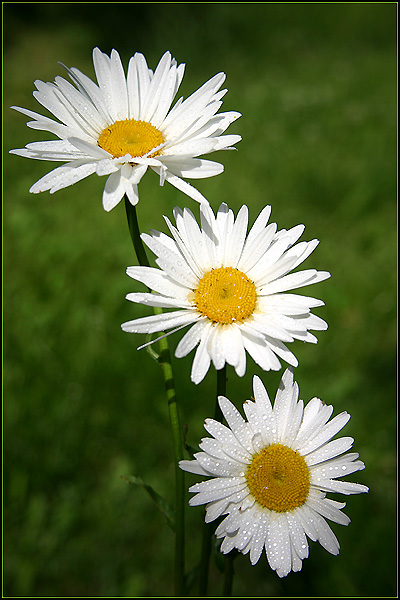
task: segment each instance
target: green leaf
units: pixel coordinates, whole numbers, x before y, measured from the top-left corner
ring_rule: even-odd
[[[140,477],[130,476],[122,476],[128,483],[136,485],[141,487],[147,492],[150,497],[155,503],[166,519],[167,523],[172,530],[175,531],[175,522],[174,511],[166,500],[162,497],[149,485],[145,483]]]

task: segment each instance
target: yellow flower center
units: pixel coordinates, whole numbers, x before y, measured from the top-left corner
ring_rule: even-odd
[[[244,320],[250,316],[254,310],[257,298],[256,289],[254,284],[243,272],[231,267],[221,267],[210,271],[203,276],[195,292],[195,303],[198,310],[212,321],[219,323],[226,324]]]
[[[295,451],[282,444],[272,444],[253,457],[252,461],[247,470],[246,477],[249,490],[259,504],[273,511],[280,512],[286,512],[297,508],[303,505],[307,499],[310,485],[310,476],[308,467],[303,457]]]
[[[116,122],[106,128],[100,135],[98,141],[98,145],[116,158],[129,154],[133,157],[140,157],[146,154],[164,142],[163,134],[155,127],[148,122],[131,119],[116,121]],[[156,156],[159,152],[155,152],[152,156]]]

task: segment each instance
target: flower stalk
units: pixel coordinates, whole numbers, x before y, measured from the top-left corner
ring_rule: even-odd
[[[213,525],[204,521],[202,542],[200,566],[199,596],[203,597],[207,596],[210,557],[211,551],[211,541],[214,529]],[[227,380],[226,363],[223,368],[217,371],[217,390],[216,394],[214,419],[220,421],[224,418],[217,397],[226,395],[226,386]],[[232,558],[228,555],[225,559],[224,570],[224,582],[223,587],[224,593],[224,597],[230,596],[232,591],[233,571]]]
[[[179,467],[179,461],[183,459],[183,436],[176,396],[168,339],[164,337],[159,340],[159,351],[158,361],[162,369],[165,385],[173,443],[175,470],[175,572],[174,579],[176,597],[184,596],[185,550],[184,515],[185,497],[185,481],[184,472]],[[125,203],[128,225],[131,237],[138,261],[141,266],[150,266],[140,235],[136,209],[125,196]],[[159,315],[163,310],[155,306],[154,313]]]

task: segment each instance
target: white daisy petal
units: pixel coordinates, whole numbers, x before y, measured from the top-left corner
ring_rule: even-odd
[[[297,258],[291,256],[287,256],[287,252],[290,247],[290,239],[284,236],[278,239],[278,234],[274,235],[273,244],[269,245],[269,250],[249,271],[249,275],[265,293],[271,293],[267,284],[281,278],[281,275],[291,270]]]
[[[211,456],[218,458],[227,458],[227,454],[225,452],[221,443],[215,439],[209,438],[203,438],[199,444],[199,448]]]
[[[211,362],[211,358],[208,349],[209,340],[212,333],[212,326],[208,323],[202,328],[202,336],[199,344],[196,351],[193,362],[191,372],[191,378],[194,383],[200,383],[204,378],[209,368]]]
[[[301,453],[304,455],[308,454],[312,452],[324,444],[343,428],[350,418],[350,414],[344,412],[335,417],[335,418],[322,428],[318,435],[313,436],[310,440],[301,447]]]
[[[190,267],[180,253],[177,247],[170,249],[163,243],[163,239],[160,239],[154,235],[150,236],[143,233],[142,239],[152,252],[158,256],[156,262],[173,281],[189,290],[195,285],[197,279]]]
[[[176,67],[171,66],[171,56],[169,52],[166,52],[162,57],[151,79],[145,96],[144,96],[141,108],[141,118],[146,121],[153,123],[158,123],[157,115],[155,115],[161,100],[166,94],[167,110],[169,109],[172,101],[171,93],[175,88],[173,80],[166,88],[166,83],[169,79],[170,73],[175,80],[175,73]],[[164,108],[161,108],[162,112],[164,112]]]
[[[128,111],[128,118],[138,120],[140,120],[140,112],[141,98],[140,94],[143,93],[143,84],[142,87],[139,83],[139,80],[137,66],[137,56],[135,53],[135,56],[131,57],[128,64],[127,77],[127,89],[129,110]]]
[[[248,425],[235,407],[227,398],[221,396],[218,398],[219,404],[226,421],[234,434],[243,447],[250,451],[251,447],[251,431]]]
[[[239,493],[245,487],[246,483],[237,483],[230,486],[225,486],[221,489],[217,487],[208,490],[203,492],[198,492],[197,495],[191,498],[190,502],[191,506],[205,504],[209,502],[213,502],[215,500],[219,500],[230,497]],[[193,492],[197,490],[190,488],[189,491]]]
[[[107,160],[107,158],[110,163],[110,155],[100,147],[92,143],[82,139],[74,137],[69,137],[68,140],[75,148],[79,150],[83,153],[88,157],[102,161]]]
[[[68,99],[64,99],[62,94],[55,84],[46,83],[39,81],[34,81],[37,91],[32,92],[35,99],[58,119],[74,131],[80,132],[86,139],[87,133],[82,131],[81,122],[77,116]]]
[[[321,446],[316,450],[306,455],[307,464],[310,466],[328,460],[341,454],[345,452],[351,448],[354,442],[353,438],[349,437],[345,437],[333,440]]]
[[[227,205],[221,204],[220,208],[217,213],[215,223],[215,233],[218,239],[218,244],[216,248],[217,254],[216,253],[218,267],[220,265],[231,264],[228,262],[229,258],[230,238],[234,225],[234,215]],[[229,266],[235,266],[234,264]]]
[[[49,190],[51,194],[86,177],[95,172],[96,166],[95,162],[88,162],[76,160],[58,167],[43,177],[30,188],[30,193],[38,193]]]
[[[57,185],[47,185],[48,178],[43,178],[30,188],[33,193],[49,190],[53,192],[73,184],[89,174],[95,173],[99,176],[108,175],[103,196],[103,208],[109,212],[126,195],[131,205],[136,205],[139,199],[138,184],[149,166],[159,175],[161,186],[166,181],[197,202],[207,203],[206,198],[194,187],[185,181],[186,178],[200,179],[215,176],[223,171],[222,164],[198,157],[213,152],[231,148],[242,138],[238,135],[222,135],[230,124],[240,116],[238,112],[218,113],[226,90],[219,90],[225,78],[223,73],[217,74],[184,101],[179,100],[171,107],[184,73],[184,64],[178,65],[169,52],[165,52],[153,73],[148,67],[145,57],[139,53],[130,58],[126,76],[119,53],[114,48],[109,56],[96,47],[92,54],[96,83],[75,68],[65,67],[72,83],[57,75],[53,83],[35,82],[36,89],[33,94],[36,100],[55,116],[56,121],[24,108],[12,107],[32,119],[28,124],[30,128],[51,132],[61,141],[39,142],[9,152],[27,158],[76,163],[81,160],[80,170],[64,168],[57,171]],[[122,177],[115,174],[116,170],[123,171]]]
[[[358,459],[358,453],[350,453],[318,464],[311,469],[312,481],[316,481],[317,485],[322,484],[323,481],[351,474],[356,471],[364,469],[364,463]]]
[[[315,270],[311,269],[304,271],[287,275],[263,286],[262,290],[263,294],[275,294],[275,293],[310,285],[321,281],[331,276],[326,272],[318,272]]]
[[[238,266],[239,269],[249,273],[251,273],[251,269],[255,267],[268,250],[275,236],[277,227],[275,223],[270,224],[260,231],[259,232],[257,227],[258,234],[252,236],[257,220],[253,227],[249,232]],[[268,211],[268,216],[271,211]]]
[[[31,118],[36,119],[33,121],[28,121],[27,126],[33,129],[47,131],[56,135],[61,139],[65,139],[71,135],[78,134],[79,130],[70,128],[69,126],[59,123],[49,118],[32,111],[16,106],[12,106],[11,108]],[[11,150],[10,153],[18,153],[18,150]]]
[[[208,503],[206,509],[205,523],[209,523],[220,517],[221,515],[225,513],[226,507],[230,504],[231,498],[224,499]]]
[[[195,492],[205,492],[209,491],[220,490],[224,488],[234,490],[238,485],[241,486],[245,481],[243,478],[239,477],[224,478],[226,479],[219,478],[211,479],[201,482],[190,487],[189,491],[194,493]]]
[[[295,513],[288,512],[286,513],[287,521],[289,529],[291,541],[298,557],[302,560],[308,557],[309,549],[306,535],[304,530],[298,517]]]
[[[72,85],[64,79],[60,77],[55,78],[56,89],[54,90],[55,96],[59,102],[62,102],[65,108],[72,116],[71,124],[76,124],[79,129],[81,136],[86,137],[88,141],[94,141],[102,130],[101,126],[103,121],[100,114],[93,108],[90,98],[83,94]],[[90,114],[89,118],[86,116]]]
[[[348,494],[368,492],[368,488],[361,484],[340,480],[340,476],[365,468],[357,453],[342,454],[351,446],[352,438],[330,439],[347,423],[343,413],[329,421],[332,411],[314,397],[303,410],[303,402],[298,399],[298,390],[292,370],[288,369],[283,375],[273,407],[260,378],[254,376],[253,385],[254,400],[245,401],[243,408],[247,421],[227,398],[220,396],[219,401],[227,426],[212,419],[205,419],[205,429],[213,438],[203,438],[201,444],[202,452],[195,454],[193,461],[182,461],[181,466],[184,470],[208,476],[206,480],[191,486],[188,491],[195,494],[189,502],[191,506],[206,504],[206,523],[212,522],[225,514],[215,531],[217,538],[222,538],[221,553],[227,553],[234,549],[249,555],[251,564],[257,564],[264,547],[269,565],[281,578],[287,576],[290,571],[301,571],[303,561],[309,554],[308,540],[317,541],[331,554],[339,553],[339,543],[326,520],[347,526],[351,521],[342,511],[346,504],[326,497],[327,492]],[[317,450],[305,456],[298,451],[307,432],[321,443]]]
[[[125,331],[135,333],[141,333],[145,332],[150,333],[154,333],[188,324],[194,323],[197,319],[196,315],[184,310],[180,310],[165,314],[155,315],[141,318],[122,324],[121,328]]]
[[[130,183],[132,182],[124,179],[123,181],[125,192],[126,195],[131,205],[134,206],[138,203],[139,199],[138,190],[138,185],[134,183]]]
[[[201,165],[199,161],[194,162],[194,157],[212,152],[216,149],[217,141],[209,138],[204,139],[200,138],[201,139],[190,139],[180,143],[177,143],[171,146],[164,145],[162,161],[171,171],[174,170],[176,174],[181,175],[186,171],[196,164]],[[168,160],[168,154],[171,153],[172,155]]]
[[[301,571],[302,565],[302,561],[297,552],[293,544],[293,540],[294,539],[290,538],[291,550],[291,556],[292,562],[291,569],[294,573],[295,572]]]
[[[170,111],[164,122],[167,135],[172,132],[175,137],[180,135],[200,117],[204,109],[215,97],[225,78],[225,74],[221,73],[216,75],[203,85],[188,98]]]
[[[213,327],[210,337],[209,336],[208,350],[210,357],[216,370],[220,370],[224,367],[225,363],[225,357],[223,353],[221,340],[221,336],[219,335],[217,327]]]
[[[243,553],[247,553],[250,550],[252,539],[254,535],[258,528],[258,519],[255,519],[242,524],[238,531],[236,535],[235,547]]]
[[[173,174],[167,171],[165,174],[165,180],[167,181],[177,189],[181,191],[196,201],[200,203],[207,202],[206,198],[195,188],[192,185]],[[161,169],[154,168],[155,171],[161,174]]]
[[[328,485],[321,484],[321,488],[327,490],[325,491],[340,493],[347,495],[358,493],[368,492],[368,487],[363,485],[351,482],[344,481],[330,480]]]
[[[242,337],[238,328],[233,325],[228,325],[218,328],[218,334],[221,340],[222,352],[227,363],[235,368],[237,375],[241,377],[245,374],[246,358],[245,350]]]
[[[291,570],[292,561],[291,558],[291,547],[288,527],[285,519],[271,519],[269,526],[269,542],[266,548],[268,561],[272,569],[276,571],[279,577],[285,577]]]
[[[245,242],[248,222],[248,209],[246,205],[243,205],[238,213],[232,228],[231,234],[228,239],[225,254],[225,260],[232,266],[236,267],[243,251],[243,246]]]
[[[282,379],[277,395],[274,408],[274,414],[277,421],[277,426],[279,433],[278,441],[285,440],[286,444],[291,446],[297,435],[303,414],[303,403],[298,401],[298,386],[293,380],[293,370],[287,369]]]
[[[177,346],[175,351],[175,355],[177,358],[181,358],[185,356],[195,348],[202,338],[203,332],[206,326],[204,319],[199,319],[189,330],[181,339]]]
[[[119,170],[110,174],[107,180],[104,188],[102,202],[103,200],[103,207],[107,212],[113,209],[120,201],[123,197],[125,192],[125,187],[122,178],[120,169]]]
[[[313,397],[304,409],[303,420],[297,437],[295,449],[300,450],[304,444],[309,442],[313,437],[319,434],[319,433],[327,422],[333,412],[333,407],[329,405],[324,405],[321,400]]]
[[[231,429],[212,419],[206,419],[204,426],[207,432],[217,440],[222,450],[235,453],[235,458],[241,462],[247,463],[251,458],[250,453],[238,441],[236,437],[232,432]]]
[[[268,221],[271,214],[271,205],[265,206],[257,217],[252,226],[247,237],[246,244],[250,245],[252,243],[257,239],[260,233],[264,232],[267,228]],[[276,231],[276,224],[273,224],[275,229]]]
[[[299,295],[286,293],[288,294],[284,294],[260,295],[259,304],[260,309],[265,312],[272,313],[277,316],[282,314],[287,316],[296,315],[303,315],[308,314],[310,309],[324,305],[323,301],[317,299]]]
[[[208,475],[209,473],[204,469],[202,468],[198,462],[191,460],[181,460],[179,463],[180,468],[185,471],[195,474],[200,475]]]
[[[345,507],[346,503],[342,503],[326,498],[321,499],[315,499],[312,505],[314,510],[319,513],[323,517],[328,519],[331,521],[338,523],[342,525],[347,525],[350,523],[350,519],[348,516],[341,512],[341,509]]]
[[[332,554],[337,556],[340,548],[339,543],[335,535],[329,526],[325,519],[320,516],[314,511],[314,526],[316,527],[318,538],[317,538],[322,547]]]
[[[214,149],[214,151],[226,149],[235,149],[235,144],[236,144],[243,139],[240,135],[235,135],[231,134],[233,135],[226,135],[215,138],[216,142]]]
[[[36,142],[27,144],[25,148],[19,151],[12,151],[12,153],[17,153],[20,155],[32,158],[36,158],[39,160],[45,160],[64,161],[76,159],[77,155],[76,148],[71,143],[70,139],[66,140],[55,140],[43,142]],[[81,152],[81,158],[87,158],[87,152]]]
[[[235,539],[233,536],[231,537],[228,535],[226,535],[223,540],[220,549],[223,554],[226,554],[230,552],[235,546]]]
[[[318,532],[316,526],[315,527],[314,512],[310,506],[310,502],[303,504],[296,512],[296,516],[299,520],[302,526],[307,537],[314,541],[318,541]]]
[[[170,308],[190,308],[190,304],[182,300],[178,302],[175,298],[171,298],[162,295],[150,293],[132,293],[126,295],[126,299],[132,302],[143,304],[148,306]]]
[[[172,176],[174,175],[180,178],[200,179],[214,176],[223,172],[223,165],[213,161],[191,157],[186,157],[175,156],[171,157],[161,157],[160,159],[162,163],[167,169],[167,173]],[[205,148],[204,148],[205,153],[211,151]]]
[[[179,285],[161,270],[152,267],[138,266],[127,267],[127,274],[132,278],[145,284],[147,287],[160,294],[178,299],[179,297],[182,301],[187,299],[188,292],[187,288]]]
[[[294,354],[286,347],[284,343],[277,339],[273,339],[272,337],[268,336],[266,339],[269,349],[279,357],[285,361],[290,365],[297,368],[298,361]],[[312,340],[305,339],[302,341],[310,341]]]
[[[219,136],[219,126],[220,122],[219,117],[216,113],[222,107],[222,101],[219,100],[223,97],[220,92],[215,94],[213,101],[202,108],[200,115],[193,119],[194,114],[189,115],[190,120],[186,128],[182,128],[182,122],[177,121],[169,130],[170,134],[175,134],[172,136],[177,145],[192,139],[197,140],[211,137],[215,145],[213,150],[220,149],[223,144],[221,140],[236,143],[236,135],[233,140],[231,136]],[[170,149],[170,145],[167,141],[166,149]],[[176,107],[169,113],[172,114]],[[182,102],[179,107],[183,104]]]
[[[272,317],[269,315],[262,315],[255,313],[251,322],[250,326],[259,333],[270,338],[278,339],[285,342],[292,342],[294,339],[289,331],[288,325],[291,323],[288,321],[281,323],[277,317]]]
[[[135,118],[137,120],[142,120],[144,106],[151,80],[151,72],[148,67],[145,57],[140,53],[135,53],[134,57],[131,58],[129,62],[128,83],[128,88],[129,102],[131,114],[131,118]],[[133,84],[134,74],[136,76],[136,80]],[[129,75],[131,75],[133,79],[129,80]]]
[[[253,565],[257,563],[260,557],[265,545],[266,535],[266,526],[264,521],[261,518],[257,524],[257,528],[253,535],[252,539],[252,543],[250,545],[250,560]]]
[[[235,477],[243,475],[243,463],[238,463],[233,460],[226,460],[216,459],[210,456],[205,453],[195,453],[195,458],[204,469],[215,476],[230,477],[234,476]]]
[[[162,88],[160,87],[160,91],[162,90],[162,93],[159,92],[157,100],[157,104],[154,110],[154,112],[151,118],[151,122],[157,127],[161,126],[171,106],[172,101],[175,96],[183,75],[184,65],[180,65],[178,66],[174,65],[172,60],[171,64],[165,75]]]
[[[271,411],[265,411],[259,410],[258,404],[249,400],[244,403],[243,407],[245,414],[255,436],[259,436],[259,448],[261,449],[271,443],[276,441],[276,430],[277,432],[276,420],[271,407]],[[253,436],[253,448],[254,446],[254,438]]]
[[[100,131],[104,129],[110,121],[111,118],[104,103],[100,89],[91,79],[76,68],[71,68],[71,69],[60,63],[66,70],[71,79],[75,84],[80,92],[92,102],[87,116],[91,119],[95,119],[98,127]]]
[[[281,364],[276,355],[270,348],[266,341],[262,340],[258,340],[243,328],[243,343],[245,348],[253,359],[255,363],[259,365],[263,370],[267,371],[272,370],[276,371],[281,368]]]
[[[175,242],[179,251],[185,259],[191,269],[196,276],[200,279],[202,275],[202,272],[196,260],[197,250],[194,243],[192,248],[191,240],[198,243],[196,244],[202,244],[202,240],[201,235],[199,231],[194,231],[188,243],[182,239],[182,232],[178,231],[170,222],[169,219],[165,218],[167,224],[171,232]]]

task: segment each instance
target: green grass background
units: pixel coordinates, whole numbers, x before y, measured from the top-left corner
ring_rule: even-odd
[[[352,435],[366,469],[350,478],[370,486],[369,495],[350,496],[345,511],[353,521],[348,527],[332,526],[342,546],[336,558],[312,542],[301,572],[280,580],[270,569],[264,556],[254,568],[246,555],[235,560],[234,595],[260,597],[394,597],[397,589],[396,466],[396,299],[397,267],[396,138],[397,96],[396,3],[3,3],[4,43],[3,189],[4,505],[4,596],[9,597],[123,597],[172,595],[172,535],[161,514],[142,489],[129,486],[120,476],[139,475],[172,503],[174,477],[171,439],[161,371],[145,351],[136,352],[143,338],[121,332],[120,323],[148,313],[148,309],[127,302],[124,294],[140,289],[124,273],[135,261],[122,204],[107,215],[100,204],[105,178],[92,177],[55,194],[29,195],[28,187],[57,164],[10,156],[7,151],[46,136],[25,127],[26,118],[8,107],[14,104],[42,112],[32,95],[34,79],[50,81],[64,72],[58,61],[93,76],[91,53],[95,45],[108,53],[116,47],[126,67],[130,55],[141,50],[153,69],[166,49],[187,66],[179,95],[187,96],[218,71],[228,73],[223,110],[239,110],[243,116],[228,131],[243,135],[237,151],[212,156],[226,166],[223,175],[196,183],[215,210],[223,200],[236,212],[246,202],[252,223],[264,205],[272,204],[272,219],[283,229],[303,222],[307,227],[302,239],[318,238],[321,243],[306,265],[332,272],[331,279],[304,291],[325,301],[326,306],[314,311],[330,323],[316,346],[297,342],[290,346],[300,360],[295,375],[305,402],[315,396],[352,416],[342,435]],[[174,362],[177,391],[189,443],[195,446],[204,434],[202,422],[213,414],[216,377],[212,368],[199,387],[189,383],[192,356]],[[173,205],[188,206],[198,214],[197,204],[167,184],[161,189],[154,173],[149,172],[141,183],[138,212],[142,230],[167,230],[162,215],[171,216]],[[263,373],[249,358],[246,376],[240,380],[228,369],[227,395],[238,407],[252,394],[252,374],[260,375],[273,398],[282,373]],[[187,508],[187,569],[196,566],[201,533],[202,508]],[[210,595],[221,595],[219,570],[212,565]],[[181,334],[169,338],[173,350]],[[187,475],[188,487],[197,477]]]

